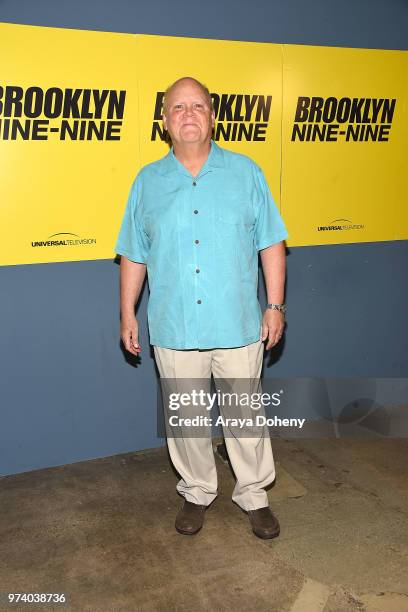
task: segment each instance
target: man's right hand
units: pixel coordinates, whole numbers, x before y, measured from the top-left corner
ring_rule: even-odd
[[[138,325],[137,321],[135,317],[128,318],[122,319],[121,324],[121,338],[125,347],[127,351],[137,356],[140,354],[141,350],[138,340]]]

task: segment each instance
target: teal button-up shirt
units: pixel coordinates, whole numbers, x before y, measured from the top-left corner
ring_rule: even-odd
[[[239,347],[258,341],[261,333],[262,311],[257,297],[258,279],[258,251],[286,239],[288,234],[261,170],[257,164],[248,157],[223,149],[212,140],[210,153],[198,176],[194,178],[175,156],[172,148],[164,158],[142,167],[132,185],[115,250],[132,261],[146,264],[149,285],[148,320],[150,344],[175,349],[199,349]]]

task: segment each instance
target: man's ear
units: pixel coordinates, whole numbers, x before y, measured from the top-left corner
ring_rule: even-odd
[[[164,113],[162,113],[162,120],[164,128],[165,129],[167,130],[167,121],[166,117]]]
[[[216,112],[212,111],[211,116],[211,126],[214,127],[215,125],[215,113]]]

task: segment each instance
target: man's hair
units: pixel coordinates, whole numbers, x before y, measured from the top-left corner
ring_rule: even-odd
[[[163,104],[163,110],[165,113],[166,103],[166,99],[169,95],[173,88],[183,80],[188,80],[192,81],[197,85],[198,85],[207,99],[209,106],[211,111],[213,111],[213,105],[211,96],[208,88],[202,83],[193,77],[186,76],[178,79],[166,88],[164,93]]]

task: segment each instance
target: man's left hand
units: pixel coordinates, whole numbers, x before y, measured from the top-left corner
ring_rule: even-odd
[[[283,333],[285,322],[283,313],[277,310],[267,309],[264,314],[262,322],[262,333],[261,338],[263,342],[267,338],[268,340],[264,350],[268,350],[277,344],[281,338]]]

